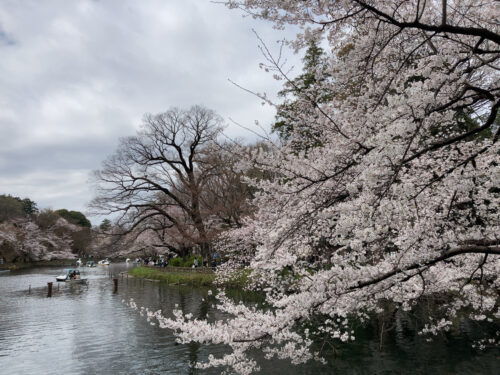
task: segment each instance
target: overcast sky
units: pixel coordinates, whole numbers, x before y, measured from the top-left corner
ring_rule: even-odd
[[[193,104],[201,104],[215,110],[229,122],[229,117],[251,128],[256,120],[269,125],[275,113],[257,98],[232,85],[230,79],[251,90],[273,94],[280,90],[280,84],[257,67],[262,60],[252,28],[275,50],[278,41],[293,31],[275,31],[269,23],[242,17],[242,13],[205,0],[1,0],[0,5],[0,193],[32,198],[42,208],[84,210],[93,193],[88,179],[90,171],[98,168],[103,160],[115,150],[119,138],[135,134],[144,114],[161,112],[172,106],[188,107]],[[232,137],[252,138],[252,134],[231,124],[226,131]],[[292,61],[299,59],[288,52]]]

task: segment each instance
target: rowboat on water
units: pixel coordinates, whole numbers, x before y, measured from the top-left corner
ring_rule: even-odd
[[[56,281],[61,282],[63,282],[75,284],[84,284],[88,283],[86,277],[85,279],[80,277],[80,271],[78,270],[68,269],[66,273],[58,276],[56,277]]]
[[[98,265],[101,266],[108,266],[110,265],[110,261],[106,258],[107,259],[104,259],[98,262]]]

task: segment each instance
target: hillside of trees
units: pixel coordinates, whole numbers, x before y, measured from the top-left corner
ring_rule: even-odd
[[[90,222],[81,212],[63,209],[55,211],[48,209],[39,210],[36,203],[27,197],[23,199],[9,195],[0,195],[0,259],[8,263],[22,263],[42,260],[69,259],[80,257],[88,253],[91,243],[91,235]]]

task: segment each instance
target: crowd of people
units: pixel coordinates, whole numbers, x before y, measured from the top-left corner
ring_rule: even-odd
[[[167,256],[157,256],[159,257],[151,256],[143,258],[137,258],[135,262],[140,263],[146,266],[157,267],[167,267],[170,263],[173,258],[170,254]],[[210,267],[214,268],[221,264],[222,260],[221,256],[216,252],[210,259],[206,259],[202,260],[201,264],[196,256],[193,261],[192,268],[205,267]]]
[[[136,259],[136,263],[141,263],[146,266],[153,266],[164,267],[168,266],[169,262],[169,258],[161,257],[155,258],[157,257],[145,257],[144,259],[138,258]]]

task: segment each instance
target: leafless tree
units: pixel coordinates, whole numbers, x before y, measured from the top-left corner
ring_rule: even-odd
[[[209,161],[212,157],[217,138],[222,130],[222,119],[213,111],[201,106],[194,106],[186,110],[175,108],[156,115],[146,115],[141,129],[136,136],[122,139],[116,152],[104,162],[101,169],[94,172],[96,187],[96,195],[89,206],[101,214],[118,214],[117,225],[125,229],[124,233],[129,233],[135,230],[152,230],[173,232],[183,240],[198,246],[203,256],[210,256],[210,234],[207,230],[207,212],[203,207],[203,196],[206,188],[216,176],[215,168]]]
[[[207,153],[204,163],[209,166],[213,178],[208,179],[205,188],[200,197],[204,209],[207,215],[211,217],[214,225],[221,229],[240,227],[242,224],[242,217],[249,214],[251,211],[249,200],[251,197],[249,186],[242,181],[243,172],[239,170],[238,164],[242,157],[246,157],[245,153],[246,147],[234,142],[226,142],[226,143],[214,145],[211,152]]]

